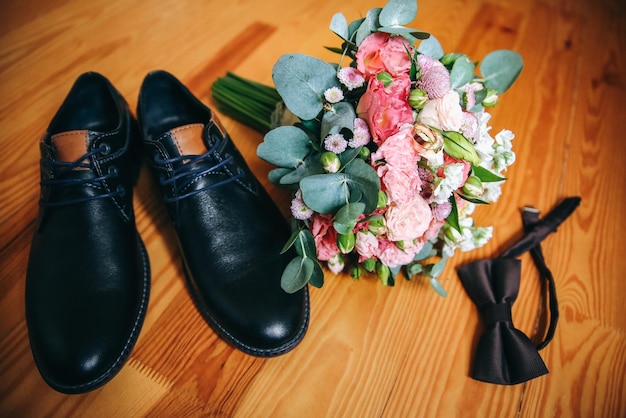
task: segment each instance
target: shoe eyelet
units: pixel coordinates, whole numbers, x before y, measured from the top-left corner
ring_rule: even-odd
[[[119,174],[119,169],[114,165],[110,166],[109,166],[108,170],[108,174],[113,177],[117,177]]]
[[[105,156],[111,153],[111,148],[109,144],[107,143],[103,143],[99,146],[103,149],[100,152],[101,155]]]
[[[122,185],[118,185],[116,189],[117,194],[121,197],[125,196],[126,192],[126,190],[124,186]]]

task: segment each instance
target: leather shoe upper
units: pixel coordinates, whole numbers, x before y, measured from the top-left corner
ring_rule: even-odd
[[[26,278],[26,317],[32,352],[41,375],[52,388],[65,393],[82,393],[99,387],[115,376],[127,359],[137,339],[147,308],[150,275],[147,254],[135,227],[132,197],[132,186],[138,172],[136,125],[125,102],[106,78],[96,73],[85,73],[78,78],[50,125],[40,144],[41,156],[41,191],[39,216],[31,247]]]
[[[287,352],[298,344],[306,332],[309,314],[308,289],[289,295],[280,288],[280,277],[290,257],[279,254],[290,233],[289,226],[270,198],[251,172],[230,138],[210,110],[172,75],[160,70],[147,75],[141,88],[138,109],[138,115],[148,158],[159,181],[162,194],[175,227],[182,252],[183,262],[191,293],[204,317],[220,336],[242,351],[255,356],[274,356]]]

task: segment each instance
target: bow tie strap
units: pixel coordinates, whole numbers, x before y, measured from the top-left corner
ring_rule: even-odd
[[[528,227],[523,237],[515,243],[507,250],[500,255],[500,257],[506,257],[517,258],[534,247],[541,242],[551,233],[556,232],[558,226],[568,218],[580,204],[581,197],[570,197],[565,199],[561,202],[542,219],[538,220]]]
[[[536,346],[538,350],[545,348],[552,339],[555,333],[559,315],[558,302],[554,277],[546,264],[541,245],[539,243],[530,249],[530,254],[542,280],[542,293],[544,292],[544,286],[547,282],[547,293],[549,297],[548,301],[549,313],[549,323],[545,338],[541,343]],[[522,213],[523,224],[526,232],[530,231],[539,220],[539,211],[533,208],[525,207]]]

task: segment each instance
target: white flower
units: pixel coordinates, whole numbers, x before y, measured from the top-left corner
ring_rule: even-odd
[[[343,270],[345,265],[344,262],[343,258],[341,254],[337,254],[333,256],[326,262],[328,267],[334,274],[338,274]]]
[[[455,91],[450,91],[441,98],[430,100],[419,113],[417,117],[417,122],[443,130],[459,131],[464,121],[463,111],[459,102],[459,94]]]
[[[457,248],[464,252],[470,251],[483,246],[490,240],[493,234],[493,227],[477,227],[473,226],[473,219],[467,217],[459,219],[460,232],[450,226],[446,226],[444,233],[440,235],[443,237],[443,254],[447,257],[452,257]]]
[[[455,190],[462,186],[463,182],[463,173],[464,165],[460,163],[455,163],[444,167],[444,178],[437,177],[435,180],[436,185],[430,201],[440,204],[446,202],[454,190]]]
[[[343,93],[341,89],[337,87],[331,87],[324,91],[324,96],[327,102],[332,103],[337,103],[341,101],[344,97]]]
[[[474,142],[475,148],[482,162],[482,166],[489,169],[495,151],[493,148],[495,141],[489,133],[491,128],[488,123],[492,115],[486,112],[481,112],[476,114],[478,122],[478,129],[474,137],[475,143]]]
[[[501,186],[503,182],[490,182],[488,183],[484,183],[485,191],[482,196],[484,199],[490,202],[496,202],[501,195]]]
[[[495,153],[494,158],[494,167],[499,173],[515,162],[516,155],[512,150],[512,142],[514,135],[510,130],[503,130],[496,134],[494,149]]]

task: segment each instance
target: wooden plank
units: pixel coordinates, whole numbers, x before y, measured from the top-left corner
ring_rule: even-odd
[[[620,417],[626,415],[626,305],[626,259],[622,257],[626,179],[623,135],[626,125],[622,103],[625,91],[626,10],[623,3],[615,0],[496,0],[420,0],[417,28],[433,32],[447,50],[463,51],[478,60],[495,48],[512,48],[522,53],[526,66],[520,79],[492,112],[493,133],[509,128],[517,135],[513,143],[518,160],[509,172],[500,202],[476,211],[476,223],[495,226],[494,239],[482,249],[458,255],[443,273],[448,298],[438,298],[424,280],[399,281],[394,289],[383,287],[372,277],[354,281],[347,275],[327,274],[324,289],[311,289],[312,321],[306,338],[292,353],[270,360],[246,356],[217,338],[196,311],[186,290],[175,235],[149,170],[144,166],[134,193],[137,226],[148,247],[152,269],[152,292],[147,318],[135,350],[121,373],[103,388],[84,395],[66,396],[49,389],[36,371],[28,343],[23,302],[26,263],[37,210],[39,173],[37,141],[76,77],[83,71],[97,70],[111,79],[134,109],[141,80],[149,70],[160,68],[173,72],[207,103],[212,103],[209,92],[214,79],[229,70],[269,85],[273,63],[285,52],[301,52],[332,61],[338,57],[322,48],[339,42],[327,27],[334,12],[343,12],[350,22],[385,1],[371,0],[340,4],[311,0],[219,3],[186,1],[60,0],[44,4],[31,0],[18,7],[0,3],[1,142],[4,150],[0,173],[0,416],[306,416],[444,416],[587,416]],[[520,207],[529,203],[546,212],[564,195],[582,195],[583,205],[542,247],[556,278],[562,313],[554,342],[541,353],[551,373],[522,385],[507,387],[480,383],[468,377],[481,325],[478,314],[461,287],[453,267],[468,261],[497,254],[521,235]],[[524,256],[520,298],[512,308],[515,325],[538,339],[546,326],[537,320],[545,306],[540,297],[540,284],[529,257]],[[225,117],[221,119],[254,172],[287,216],[289,193],[270,184],[266,177],[270,165],[256,158],[256,147],[263,136]]]

